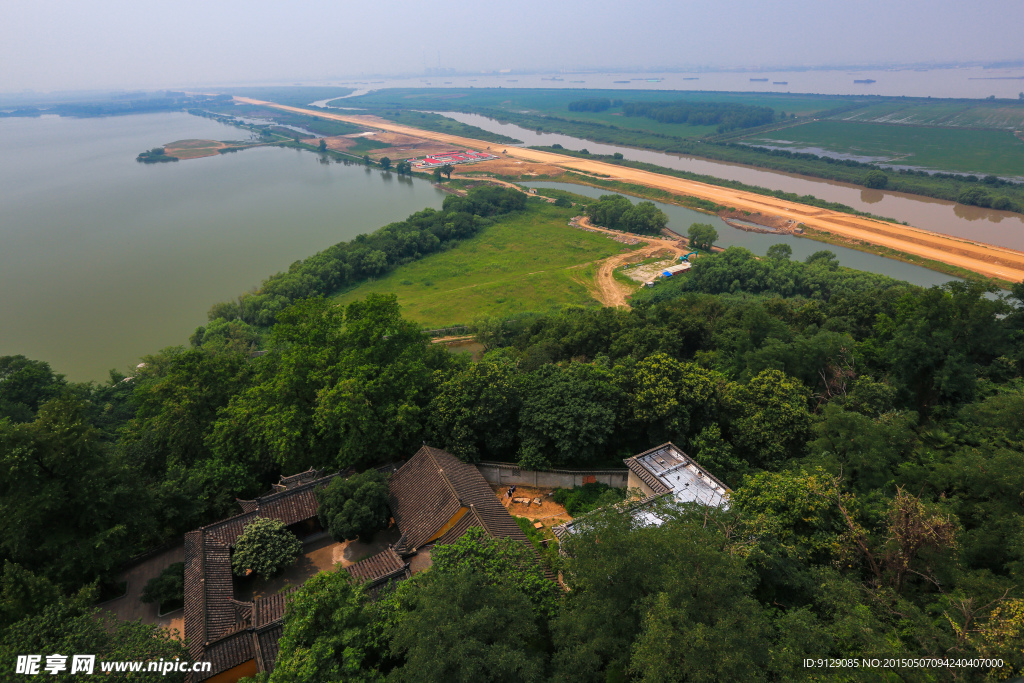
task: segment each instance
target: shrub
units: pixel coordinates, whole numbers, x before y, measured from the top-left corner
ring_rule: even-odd
[[[272,577],[296,561],[302,549],[302,545],[298,538],[280,521],[263,518],[257,518],[246,526],[243,532],[237,539],[232,557],[232,568],[236,575],[244,576],[247,570],[252,570],[262,578]]]
[[[881,189],[886,187],[888,183],[888,176],[883,172],[879,170],[871,170],[864,176],[863,183],[865,187],[876,189]]]
[[[163,570],[160,575],[148,581],[142,593],[141,601],[148,604],[156,602],[160,605],[162,611],[176,608],[183,604],[184,594],[184,562],[178,562],[170,565]]]
[[[369,542],[377,531],[387,528],[390,516],[388,505],[389,492],[385,476],[376,470],[368,470],[360,474],[344,479],[336,478],[326,487],[316,492],[320,505],[318,515],[322,523],[335,540],[342,541],[358,538]]]
[[[615,502],[622,500],[625,494],[624,490],[614,488],[602,483],[589,483],[579,487],[575,487],[571,489],[557,489],[554,493],[553,498],[555,502],[565,507],[567,512],[574,517]]]

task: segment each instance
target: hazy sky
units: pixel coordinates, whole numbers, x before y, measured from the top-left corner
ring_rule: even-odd
[[[329,79],[366,74],[412,73],[440,65],[461,70],[768,66],[1014,60],[1023,58],[1024,1],[1018,0],[805,0],[686,2],[667,0],[519,0],[515,2],[468,0],[303,1],[288,3],[260,0],[6,0],[0,26],[0,91],[155,87]]]

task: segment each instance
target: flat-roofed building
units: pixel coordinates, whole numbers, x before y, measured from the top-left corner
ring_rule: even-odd
[[[629,471],[627,487],[642,490],[648,498],[670,493],[679,503],[697,502],[716,507],[728,507],[729,488],[669,441],[649,450],[624,460]]]
[[[643,495],[642,499],[626,503],[624,510],[630,512],[642,525],[660,525],[664,520],[657,516],[653,503],[658,500],[670,499],[679,504],[696,503],[712,507],[728,508],[730,489],[671,442],[667,442],[624,460],[629,471],[627,485],[630,490],[639,490]],[[560,541],[566,538],[581,521],[575,520],[551,529]]]

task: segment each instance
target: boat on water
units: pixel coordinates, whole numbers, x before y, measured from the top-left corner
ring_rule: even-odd
[[[788,85],[788,81],[776,81],[778,82],[773,82],[773,85]]]
[[[766,78],[750,78],[749,81],[752,82],[766,82],[770,79]]]
[[[855,79],[853,82],[856,84],[871,84],[876,82],[876,80],[872,79]]]

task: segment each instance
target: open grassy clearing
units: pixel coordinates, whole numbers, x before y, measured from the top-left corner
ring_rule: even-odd
[[[373,151],[390,148],[392,146],[388,143],[366,137],[355,138],[355,142],[346,151],[355,154],[364,154]]]
[[[939,170],[948,170],[982,174],[1024,176],[1024,142],[1008,131],[879,124],[827,120],[814,122],[744,139],[746,143],[771,145],[789,149],[814,148],[861,156],[880,157],[879,161]]]
[[[567,304],[597,305],[590,294],[596,272],[594,262],[624,251],[624,246],[606,237],[567,227],[567,220],[577,212],[569,208],[559,208],[545,202],[531,199],[525,212],[506,217],[450,250],[401,267],[376,281],[365,283],[336,295],[338,303],[347,303],[373,293],[396,293],[406,318],[430,326],[469,322],[487,316],[497,316],[529,311],[548,311]]]

